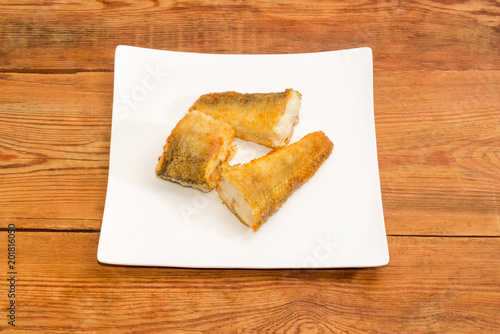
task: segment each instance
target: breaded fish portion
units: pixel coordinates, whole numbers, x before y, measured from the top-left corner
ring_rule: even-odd
[[[301,104],[301,94],[293,89],[288,89],[283,92],[271,93],[244,93],[232,92],[213,93],[202,95],[193,105],[189,110],[198,110],[217,119],[233,125],[236,129],[236,137],[246,140],[252,141],[273,148],[281,147],[287,145],[299,120],[299,111]]]
[[[253,160],[245,164],[233,166],[222,174],[222,179],[216,187],[219,195],[223,202],[242,222],[256,231],[270,216],[274,214],[291,195],[314,175],[321,165],[329,156],[333,149],[333,144],[321,130],[307,135],[300,140],[285,147],[276,149],[264,156]]]
[[[160,178],[198,189],[207,192],[213,189],[221,177],[221,172],[228,168],[228,162],[236,152],[236,146],[232,145],[236,130],[232,126],[214,119],[198,111],[192,111],[184,116],[173,129],[167,140],[155,169],[156,175]]]

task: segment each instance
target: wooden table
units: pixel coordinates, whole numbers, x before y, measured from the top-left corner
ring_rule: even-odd
[[[397,1],[358,1],[350,4],[327,1],[138,1],[49,1],[39,2],[0,0],[0,297],[0,331],[122,333],[267,332],[290,333],[374,333],[500,333],[500,8],[495,1],[422,1],[405,5]],[[383,204],[391,259],[387,266],[367,269],[307,270],[208,270],[111,266],[99,264],[96,255],[106,193],[112,105],[114,50],[120,44],[170,50],[210,53],[299,53],[371,46],[374,56],[374,101]],[[9,252],[9,229],[15,228],[15,251]],[[15,259],[15,266],[9,269],[8,258]]]

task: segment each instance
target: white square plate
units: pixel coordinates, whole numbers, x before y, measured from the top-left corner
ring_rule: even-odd
[[[109,264],[209,268],[325,268],[382,266],[388,263],[389,257],[382,206],[378,166],[373,103],[373,69],[371,48],[365,48],[304,54],[270,55],[216,55],[164,51],[118,45],[116,50],[113,112],[108,186],[98,250],[98,261]],[[316,130],[323,130],[335,145],[333,152],[311,180],[293,194],[277,213],[256,232],[243,225],[222,203],[215,191],[205,193],[157,178],[154,169],[163,146],[172,129],[198,97],[205,93],[227,91],[252,92],[278,92],[292,87],[303,95],[299,121],[291,141],[295,141]],[[238,153],[230,163],[245,162],[270,151],[267,147],[237,139]]]

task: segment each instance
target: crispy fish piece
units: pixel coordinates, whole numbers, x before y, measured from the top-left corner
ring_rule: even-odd
[[[274,214],[291,195],[314,175],[321,165],[329,156],[333,149],[333,144],[321,130],[307,135],[300,140],[286,147],[273,150],[265,156],[255,159],[245,164],[233,166],[222,174],[222,179],[216,187],[219,195],[223,202],[242,222],[256,231],[270,216]]]
[[[236,130],[232,126],[214,119],[198,111],[192,111],[184,116],[173,129],[167,140],[155,169],[156,175],[160,178],[178,183],[184,186],[189,186],[207,192],[213,189],[221,177],[221,173],[229,167],[228,161],[236,154],[236,146],[232,145]]]
[[[253,141],[266,146],[274,148],[281,147],[287,145],[299,120],[299,111],[301,103],[301,94],[293,89],[288,89],[283,92],[271,93],[245,93],[231,92],[213,93],[202,95],[192,106],[189,110],[198,110],[217,119],[233,125],[236,129],[236,136],[245,140]]]

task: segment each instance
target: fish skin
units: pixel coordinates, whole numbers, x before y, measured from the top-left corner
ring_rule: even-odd
[[[322,131],[316,131],[305,136],[300,140],[285,147],[276,149],[264,156],[255,159],[245,164],[235,165],[223,173],[222,177],[231,181],[245,200],[252,208],[253,215],[256,220],[255,222],[245,222],[242,217],[238,215],[231,203],[227,203],[221,195],[221,198],[228,208],[245,224],[249,226],[255,231],[275,213],[291,195],[312,177],[332,152],[334,145]],[[222,183],[219,183],[216,189],[221,194]]]
[[[199,97],[188,111],[198,110],[217,119],[232,125],[236,127],[236,136],[242,139],[252,141],[273,148],[281,147],[287,145],[293,133],[293,129],[298,123],[298,109],[296,118],[291,121],[291,130],[285,138],[276,133],[276,127],[282,117],[284,116],[288,101],[298,95],[300,109],[301,94],[293,89],[287,89],[283,92],[265,93],[242,93],[231,91],[206,94]]]
[[[213,189],[220,179],[222,170],[229,168],[228,161],[235,155],[236,147],[231,144],[235,135],[234,127],[214,119],[200,112],[196,111],[187,114],[178,122],[167,139],[155,170],[156,175],[160,178],[207,192]]]

